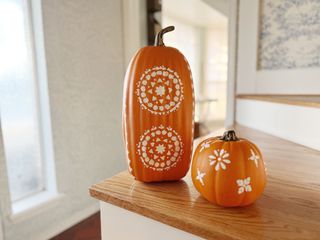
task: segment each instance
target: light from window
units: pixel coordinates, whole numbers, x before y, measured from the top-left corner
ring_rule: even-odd
[[[32,35],[30,21],[28,14],[28,8],[24,0],[0,0],[0,94],[1,124],[3,135],[11,198],[13,202],[43,190],[45,186],[44,181],[44,174],[41,154],[41,145],[39,129],[39,119],[38,112],[39,108],[37,82],[35,76]]]

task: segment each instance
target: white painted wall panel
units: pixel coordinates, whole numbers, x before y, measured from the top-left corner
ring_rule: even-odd
[[[319,126],[320,118],[320,108],[307,107],[283,104],[261,101],[241,99],[237,99],[236,120],[239,124],[265,132],[311,148],[320,150],[320,130]]]
[[[203,239],[197,236],[173,227],[154,220],[143,216],[138,214],[116,206],[100,201],[101,212],[101,216],[102,240],[124,239],[139,240],[175,240],[179,239],[188,240],[199,240]]]

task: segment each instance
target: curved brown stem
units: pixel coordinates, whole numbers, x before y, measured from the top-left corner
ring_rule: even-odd
[[[159,31],[155,39],[155,44],[153,45],[158,46],[164,46],[163,37],[164,34],[168,32],[172,31],[176,28],[173,26],[169,26]]]
[[[222,135],[221,140],[226,141],[236,141],[240,140],[236,135],[235,131],[233,130],[229,130],[225,132],[224,131],[223,137]]]

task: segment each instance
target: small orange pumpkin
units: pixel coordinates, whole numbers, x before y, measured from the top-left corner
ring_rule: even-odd
[[[209,201],[215,204],[227,207],[244,206],[251,204],[262,194],[266,184],[266,178],[265,165],[260,151],[256,145],[246,139],[238,138],[233,130],[225,132],[222,137],[217,137],[209,138],[201,142],[197,147],[193,156],[192,169],[192,180],[194,185],[200,194]]]
[[[173,25],[160,31],[157,36],[155,46],[148,46],[143,48],[138,51],[129,64],[125,78],[123,108],[123,130],[127,153],[128,164],[129,170],[136,179],[144,182],[165,181],[178,180],[185,176],[189,169],[191,159],[193,143],[194,111],[194,98],[192,78],[190,68],[186,59],[177,49],[170,47],[166,47],[163,42],[163,34],[174,29]]]

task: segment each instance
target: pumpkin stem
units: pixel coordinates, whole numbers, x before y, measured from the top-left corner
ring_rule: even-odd
[[[226,130],[221,138],[221,140],[226,141],[238,141],[239,139],[236,135],[235,131],[233,130],[228,130],[227,132]]]
[[[176,28],[174,26],[171,26],[167,27],[159,31],[155,39],[155,46],[164,46],[163,37],[164,34],[168,32],[172,31]]]

